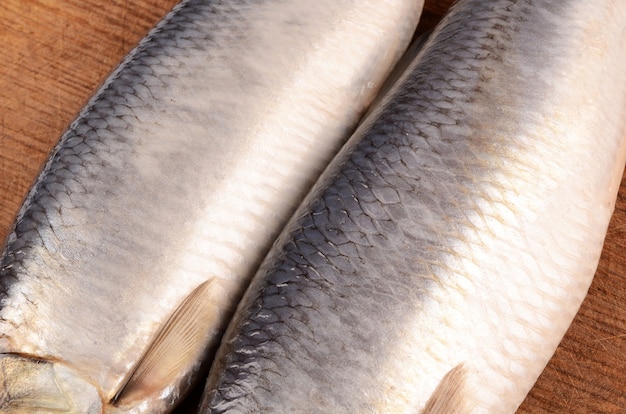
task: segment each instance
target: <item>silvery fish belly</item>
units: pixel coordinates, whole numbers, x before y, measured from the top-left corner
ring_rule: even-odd
[[[451,9],[387,97],[357,131],[326,170],[286,228],[251,283],[223,339],[208,380],[202,405],[203,413],[308,412],[359,413],[514,413],[550,358],[582,302],[595,271],[625,163],[626,110],[626,2],[619,0],[460,1]]]
[[[338,0],[188,1],[180,3],[121,63],[64,134],[22,206],[0,262],[0,411],[9,413],[38,412],[157,412],[171,410],[203,369],[202,360],[211,356],[240,295],[283,225],[332,156],[349,135],[413,34],[423,2],[412,0]]]

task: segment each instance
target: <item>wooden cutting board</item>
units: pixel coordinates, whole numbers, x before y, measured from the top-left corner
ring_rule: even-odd
[[[117,63],[178,0],[114,0],[104,3],[97,0],[0,0],[0,240],[4,239],[23,198],[51,148],[82,106]],[[588,296],[573,324],[544,373],[520,409],[519,413],[626,413],[626,281],[623,276],[626,272],[626,181],[623,181],[615,213],[610,226],[601,262]],[[422,28],[434,25],[452,0],[428,1]]]

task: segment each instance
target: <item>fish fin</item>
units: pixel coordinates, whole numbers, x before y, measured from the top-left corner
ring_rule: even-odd
[[[421,412],[421,414],[464,414],[472,411],[473,405],[471,395],[468,389],[467,383],[468,369],[461,363],[450,370],[442,379]]]
[[[202,355],[206,352],[213,336],[208,326],[214,326],[210,320],[217,317],[213,297],[215,293],[211,285],[212,279],[201,284],[190,293],[178,307],[159,331],[134,368],[129,373],[119,389],[110,402],[116,405],[124,405],[128,402],[144,399],[152,393],[157,392],[174,383],[180,371],[187,372],[194,362],[200,360]]]

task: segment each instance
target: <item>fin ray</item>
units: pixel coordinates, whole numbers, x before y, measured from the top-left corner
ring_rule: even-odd
[[[465,365],[461,363],[450,370],[442,379],[428,401],[421,414],[465,414],[471,412],[473,405],[470,391],[468,389],[467,382],[468,370]]]
[[[129,373],[119,389],[111,401],[116,405],[140,399],[153,392],[162,389],[173,382],[171,381],[181,369],[192,361],[198,361],[201,354],[205,352],[212,335],[207,327],[212,325],[210,321],[215,312],[215,301],[211,300],[215,293],[210,280],[203,283],[196,288],[187,296],[159,331],[134,368]]]

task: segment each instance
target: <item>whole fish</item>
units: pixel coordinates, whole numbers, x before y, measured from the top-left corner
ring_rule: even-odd
[[[619,0],[586,1],[582,0],[460,0],[440,23],[406,72],[331,163],[277,241],[246,292],[225,335],[211,369],[201,408],[202,413],[311,412],[354,413],[514,413],[553,353],[582,302],[595,271],[626,159],[626,2]]]
[[[181,2],[120,64],[60,139],[19,212],[0,262],[0,412],[166,412],[172,409],[206,365],[240,295],[270,245],[312,183],[354,127],[411,38],[422,6],[422,0],[230,1],[190,0]]]

